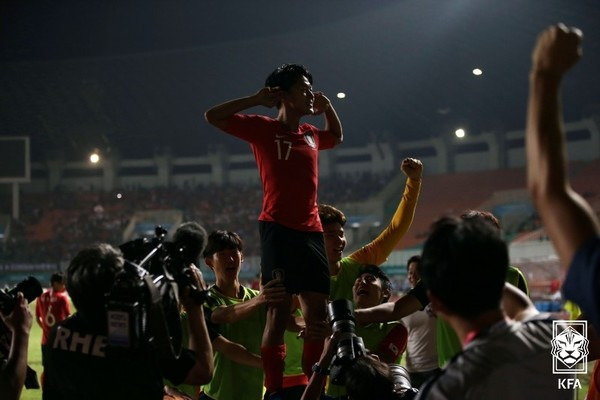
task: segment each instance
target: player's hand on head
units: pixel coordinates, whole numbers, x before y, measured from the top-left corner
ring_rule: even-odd
[[[422,176],[423,170],[423,165],[421,161],[417,159],[411,158],[405,158],[402,162],[401,167],[401,171],[409,178],[415,180],[420,180]]]
[[[569,27],[562,24],[549,27],[538,36],[537,42],[532,54],[532,72],[551,74],[560,77],[578,61],[582,54],[581,43],[583,35],[579,28]]]
[[[282,90],[278,87],[264,87],[257,92],[255,96],[257,97],[259,104],[269,108],[275,107],[281,99],[283,94]]]
[[[319,115],[323,113],[328,110],[331,106],[331,102],[330,101],[323,93],[323,92],[318,91],[320,92],[314,92],[313,111],[313,115]]]

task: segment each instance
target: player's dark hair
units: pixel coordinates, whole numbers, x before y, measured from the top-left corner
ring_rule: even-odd
[[[213,231],[208,237],[208,242],[203,254],[204,257],[212,257],[212,255],[220,251],[233,249],[243,251],[243,242],[241,238],[237,233],[229,231],[223,230],[219,230],[217,231]]]
[[[327,225],[333,223],[339,223],[343,228],[347,221],[347,220],[343,212],[333,206],[326,204],[318,204],[318,211],[319,215],[322,225]]]
[[[283,64],[270,73],[265,82],[265,87],[277,87],[286,92],[304,76],[312,84],[313,80],[312,75],[303,65],[297,64]]]
[[[60,284],[64,283],[64,273],[61,271],[57,272],[55,272],[51,275],[50,279],[50,283],[52,284],[56,283]]]

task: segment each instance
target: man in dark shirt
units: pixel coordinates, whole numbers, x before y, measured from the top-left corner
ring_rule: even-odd
[[[44,400],[63,399],[154,399],[159,400],[163,398],[163,377],[175,383],[205,384],[213,377],[212,349],[205,324],[202,305],[193,300],[186,291],[181,299],[189,315],[188,321],[190,335],[189,350],[184,349],[176,360],[160,358],[154,348],[144,344],[122,357],[106,353],[107,338],[106,295],[112,287],[116,277],[123,269],[124,261],[120,251],[107,244],[99,244],[79,252],[69,265],[67,272],[67,287],[77,312],[59,324],[51,332],[48,342],[49,349],[46,362],[44,394]],[[199,280],[197,273],[194,279]]]

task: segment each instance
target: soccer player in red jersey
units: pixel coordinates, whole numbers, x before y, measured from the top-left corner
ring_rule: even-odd
[[[261,351],[265,372],[265,386],[273,399],[281,389],[285,354],[284,333],[289,316],[292,293],[298,293],[305,320],[308,325],[317,324],[325,320],[330,281],[321,223],[319,218],[317,203],[318,167],[318,150],[330,149],[342,142],[343,138],[341,123],[329,99],[321,92],[313,92],[311,74],[305,67],[295,64],[286,64],[278,68],[269,75],[264,88],[252,95],[228,101],[212,108],[205,113],[206,120],[218,128],[249,143],[255,156],[263,187],[263,205],[259,220],[261,243],[261,268],[263,285],[273,279],[282,279],[289,295],[287,301],[269,307]],[[303,359],[304,372],[310,375],[312,363],[318,361],[324,342],[306,340],[304,344]],[[240,112],[256,106],[278,107],[277,118],[260,115],[245,115]],[[324,114],[325,128],[319,129],[311,124],[299,122],[304,116]]]
[[[43,332],[41,341],[42,351],[42,364],[44,365],[45,354],[48,337],[50,331],[54,325],[68,317],[71,313],[69,299],[65,287],[64,276],[62,272],[56,272],[51,275],[50,284],[50,288],[45,291],[37,300],[36,305],[36,320]]]

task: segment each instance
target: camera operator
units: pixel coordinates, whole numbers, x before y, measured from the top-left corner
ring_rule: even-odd
[[[365,347],[385,363],[394,363],[398,364],[407,344],[408,332],[405,326],[399,320],[382,323],[374,323],[356,327],[356,333],[364,342]],[[354,310],[369,308],[388,302],[392,291],[391,281],[382,269],[374,265],[361,265],[352,289]],[[346,393],[344,386],[330,384],[327,391],[327,395],[333,398],[342,398]]]
[[[26,377],[29,337],[33,319],[28,307],[28,303],[22,293],[18,291],[17,296],[17,303],[11,313],[5,316],[0,312],[0,317],[4,323],[12,332],[12,336],[9,354],[4,354],[0,362],[0,392],[3,400],[15,400],[19,399]]]
[[[71,262],[67,270],[67,287],[77,312],[57,325],[51,332],[48,343],[49,347],[45,373],[44,399],[131,399],[158,400],[163,398],[163,377],[175,383],[203,384],[211,379],[213,370],[212,349],[205,324],[202,305],[192,299],[187,287],[180,300],[188,312],[189,350],[184,349],[178,358],[161,359],[149,344],[145,344],[123,356],[106,355],[108,326],[107,322],[106,299],[118,273],[123,270],[124,260],[120,251],[107,244],[97,244],[79,252]],[[199,276],[196,272],[194,278],[200,288]]]
[[[376,356],[366,354],[359,356],[345,368],[344,379],[348,399],[357,400],[369,400],[373,399],[384,400],[404,399],[403,393],[410,388],[405,383],[400,390],[394,378],[393,367],[379,360]],[[324,349],[318,362],[312,370],[316,371],[312,375],[301,400],[316,400],[321,399],[321,392],[329,373],[329,368],[335,355],[338,343],[342,334],[338,331],[326,340]]]

